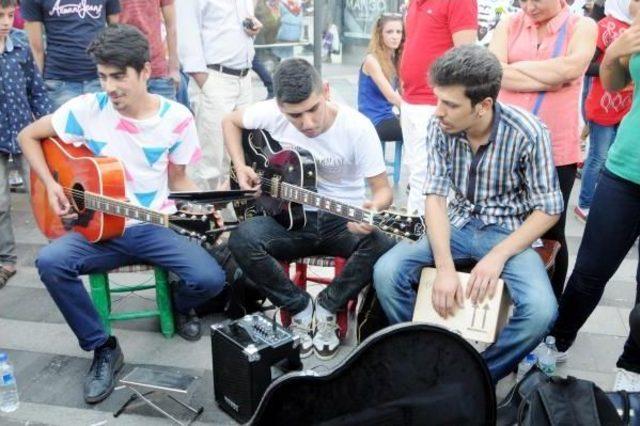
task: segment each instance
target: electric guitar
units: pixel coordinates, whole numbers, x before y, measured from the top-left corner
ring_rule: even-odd
[[[255,200],[234,202],[237,217],[245,219],[257,215],[272,215],[285,229],[292,230],[303,228],[306,222],[304,205],[313,207],[320,211],[328,212],[352,221],[370,224],[395,237],[417,240],[424,232],[424,223],[421,217],[407,215],[391,211],[376,212],[347,204],[319,194],[315,191],[317,174],[315,160],[309,151],[302,149],[283,149],[265,130],[245,130],[243,134],[243,147],[246,163],[252,166],[261,178],[262,195]],[[232,175],[232,187],[238,187],[237,183]]]
[[[72,226],[67,226],[49,205],[47,191],[44,184],[32,170],[31,175],[31,200],[33,212],[38,226],[48,239],[55,239],[72,230],[80,233],[86,237],[88,241],[97,242],[121,236],[124,232],[126,218],[133,219],[170,228],[181,234],[200,241],[213,243],[219,234],[230,228],[216,229],[212,207],[185,203],[181,211],[175,214],[162,213],[126,202],[125,189],[125,172],[119,160],[109,157],[97,157],[85,146],[77,147],[63,142],[56,138],[48,138],[41,143],[46,162],[54,178],[63,188],[78,218]]]

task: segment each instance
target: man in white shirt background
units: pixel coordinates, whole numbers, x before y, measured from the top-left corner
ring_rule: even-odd
[[[177,8],[179,57],[184,69],[195,81],[200,91],[195,113],[198,132],[203,152],[203,156],[199,164],[191,170],[191,178],[203,188],[215,189],[226,186],[229,174],[229,160],[224,148],[221,124],[222,116],[251,102],[252,93],[250,71],[254,54],[253,37],[262,29],[262,24],[255,18],[253,0],[182,0]]]

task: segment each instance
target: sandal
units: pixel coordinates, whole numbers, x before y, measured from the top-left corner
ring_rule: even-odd
[[[0,267],[0,289],[2,289],[6,284],[11,277],[16,274],[15,270],[11,271],[3,267]]]

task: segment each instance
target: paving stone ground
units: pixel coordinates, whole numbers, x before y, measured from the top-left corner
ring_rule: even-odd
[[[104,402],[93,406],[86,405],[82,398],[82,379],[90,364],[90,354],[82,351],[41,283],[33,264],[37,250],[47,242],[35,226],[26,194],[15,194],[13,198],[13,222],[18,245],[19,272],[0,293],[0,350],[6,350],[15,366],[21,401],[20,409],[10,414],[0,414],[0,425],[144,425],[171,424],[148,409],[136,408],[114,420],[111,413],[129,396],[125,390],[118,390]],[[580,333],[567,364],[559,368],[558,372],[592,380],[606,390],[612,387],[615,374],[615,362],[620,353],[628,332],[628,315],[635,297],[635,277],[639,250],[634,246],[609,284],[600,304]],[[206,337],[195,343],[189,343],[178,337],[166,339],[159,333],[157,320],[148,319],[116,323],[114,330],[121,342],[126,362],[124,374],[136,366],[146,366],[169,371],[182,371],[199,377],[191,403],[206,407],[197,424],[235,425],[232,419],[218,409],[213,399],[211,355],[210,340]],[[351,105],[355,105],[357,85],[357,67],[342,65],[324,65],[324,75],[331,85],[333,98]],[[570,213],[566,223],[572,270],[584,226]],[[152,294],[144,293],[118,301],[118,308],[141,308],[153,304]],[[339,363],[354,347],[352,332],[337,357],[326,367]],[[395,191],[397,204],[401,206],[405,198],[406,175]],[[497,395],[504,395],[514,380],[510,377],[498,384]],[[322,368],[319,360],[312,357],[304,363],[306,368]],[[578,180],[568,209],[572,210],[575,205],[580,182]],[[257,98],[264,96],[264,90],[255,79],[254,93]],[[204,320],[207,325],[219,321],[221,317],[209,316]],[[141,275],[133,274],[120,280],[139,280]],[[312,273],[325,274],[325,270],[317,269]]]

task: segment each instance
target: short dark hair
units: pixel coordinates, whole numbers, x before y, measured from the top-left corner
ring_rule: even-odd
[[[290,103],[295,104],[305,101],[314,92],[318,93],[322,91],[322,81],[320,76],[310,63],[303,59],[297,58],[290,58],[281,62],[275,71],[273,79],[274,85],[274,91],[276,99],[279,103]]]
[[[0,0],[0,6],[1,8],[16,7],[18,4],[18,0]]]
[[[124,70],[128,67],[132,67],[139,73],[144,67],[145,63],[150,61],[149,44],[147,39],[142,32],[133,26],[122,24],[110,25],[100,32],[96,38],[92,41],[87,50],[97,64],[104,65],[114,66]]]
[[[476,45],[465,45],[449,50],[432,65],[430,72],[430,79],[432,86],[449,86],[460,85],[465,88],[465,96],[471,100],[471,104],[475,105],[488,97],[495,101],[500,90],[502,77],[502,67],[496,56],[484,47]]]

